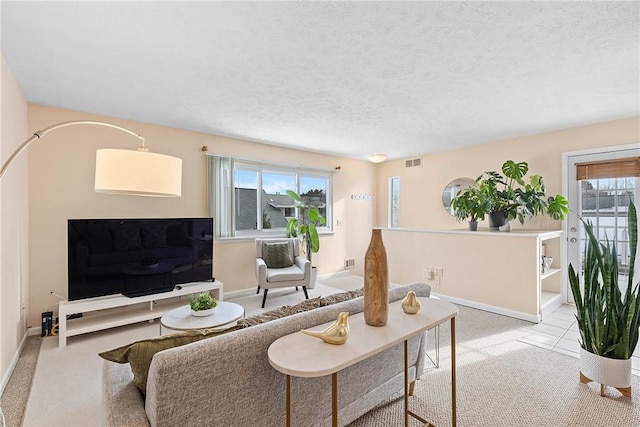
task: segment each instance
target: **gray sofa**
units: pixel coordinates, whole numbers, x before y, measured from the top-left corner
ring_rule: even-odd
[[[270,366],[267,355],[268,346],[279,337],[337,319],[338,312],[347,311],[352,314],[363,311],[363,296],[354,299],[315,309],[157,353],[153,357],[147,382],[146,402],[132,381],[133,375],[128,364],[121,364],[105,361],[103,368],[103,421],[108,426],[222,426],[226,427],[263,426],[285,426],[285,376]],[[403,345],[400,344],[339,372],[339,420],[341,425],[347,424],[403,390]],[[331,426],[331,376],[318,378],[292,378],[292,426]],[[409,340],[410,381],[419,378],[423,370],[425,358],[425,333]],[[404,298],[409,290],[414,290],[418,296],[428,297],[431,289],[427,284],[417,283],[390,289],[389,302]]]

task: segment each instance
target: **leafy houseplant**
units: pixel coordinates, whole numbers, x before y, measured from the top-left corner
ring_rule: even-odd
[[[603,243],[598,240],[594,233],[592,224],[581,219],[584,225],[587,237],[584,253],[583,275],[584,291],[580,288],[579,275],[570,264],[569,269],[569,280],[577,311],[576,317],[581,338],[581,378],[583,382],[596,381],[602,384],[601,392],[603,396],[605,384],[617,387],[624,395],[627,389],[630,397],[630,359],[638,343],[640,320],[640,305],[639,282],[633,287],[634,273],[638,237],[637,216],[634,204],[630,203],[628,213],[628,229],[630,256],[627,287],[623,295],[618,285],[619,277],[616,243],[607,240]],[[596,378],[586,372],[582,359],[592,357],[584,352],[592,353],[605,358],[626,360],[628,383],[622,384],[613,384],[604,379]]]
[[[478,187],[470,186],[458,193],[451,201],[451,205],[454,210],[454,214],[458,221],[469,219],[469,228],[472,232],[477,230],[477,222],[480,220],[484,220],[486,214],[490,213],[491,207],[491,202],[485,193],[481,191]]]
[[[206,292],[201,293],[194,296],[192,294],[190,301],[190,307],[193,315],[198,316],[212,314],[212,310],[217,306],[218,302],[210,293]]]
[[[569,212],[567,199],[562,194],[546,198],[544,181],[540,175],[532,175],[527,183],[524,179],[528,172],[529,167],[527,162],[514,163],[511,159],[502,164],[501,173],[494,171],[486,172],[475,180],[479,185],[480,191],[487,196],[491,204],[491,212],[502,212],[506,222],[517,218],[522,225],[526,217],[532,218],[538,214],[546,214],[556,220],[563,220]]]
[[[300,212],[300,219],[296,218],[289,219],[287,224],[286,231],[287,237],[298,237],[303,245],[303,250],[305,251],[307,260],[312,261],[312,253],[318,253],[320,246],[319,237],[317,227],[326,224],[326,219],[320,213],[318,207],[312,206],[306,203],[298,194],[290,190],[286,190],[287,195],[293,199],[295,205]]]

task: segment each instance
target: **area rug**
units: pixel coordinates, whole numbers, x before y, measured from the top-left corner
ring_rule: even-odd
[[[457,411],[457,426],[625,426],[640,425],[640,379],[634,375],[632,380],[633,398],[625,398],[615,389],[607,388],[606,397],[599,397],[599,385],[592,383],[587,385],[579,383],[579,359],[531,346],[516,340],[527,333],[531,323],[461,306],[460,313],[456,321]],[[440,328],[441,354],[440,368],[428,367],[416,387],[414,397],[410,398],[410,409],[437,426],[451,425],[451,385],[450,330],[448,323]],[[389,401],[352,423],[349,427],[403,426],[403,400],[400,395]],[[412,418],[410,426],[423,425]]]

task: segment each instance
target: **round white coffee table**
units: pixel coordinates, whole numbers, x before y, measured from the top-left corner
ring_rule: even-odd
[[[174,330],[187,330],[209,328],[225,325],[241,318],[244,314],[244,309],[241,305],[231,302],[219,301],[213,314],[208,316],[199,317],[191,315],[190,306],[188,305],[182,306],[172,310],[163,315],[160,320],[162,326]]]

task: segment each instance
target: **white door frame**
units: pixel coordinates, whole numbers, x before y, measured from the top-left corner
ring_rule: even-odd
[[[603,147],[562,153],[562,193],[568,198],[572,197],[570,185],[571,183],[569,178],[572,172],[575,177],[575,170],[570,170],[569,165],[571,158],[579,156],[600,154],[610,156],[610,158],[617,158],[623,151],[635,150],[640,156],[640,143]],[[562,274],[561,292],[564,303],[570,301],[568,277],[568,268],[569,264],[568,255],[568,247],[571,236],[569,232],[569,220],[562,221],[563,235],[565,239],[561,245],[562,270],[565,274]],[[624,156],[627,154],[621,154]]]

